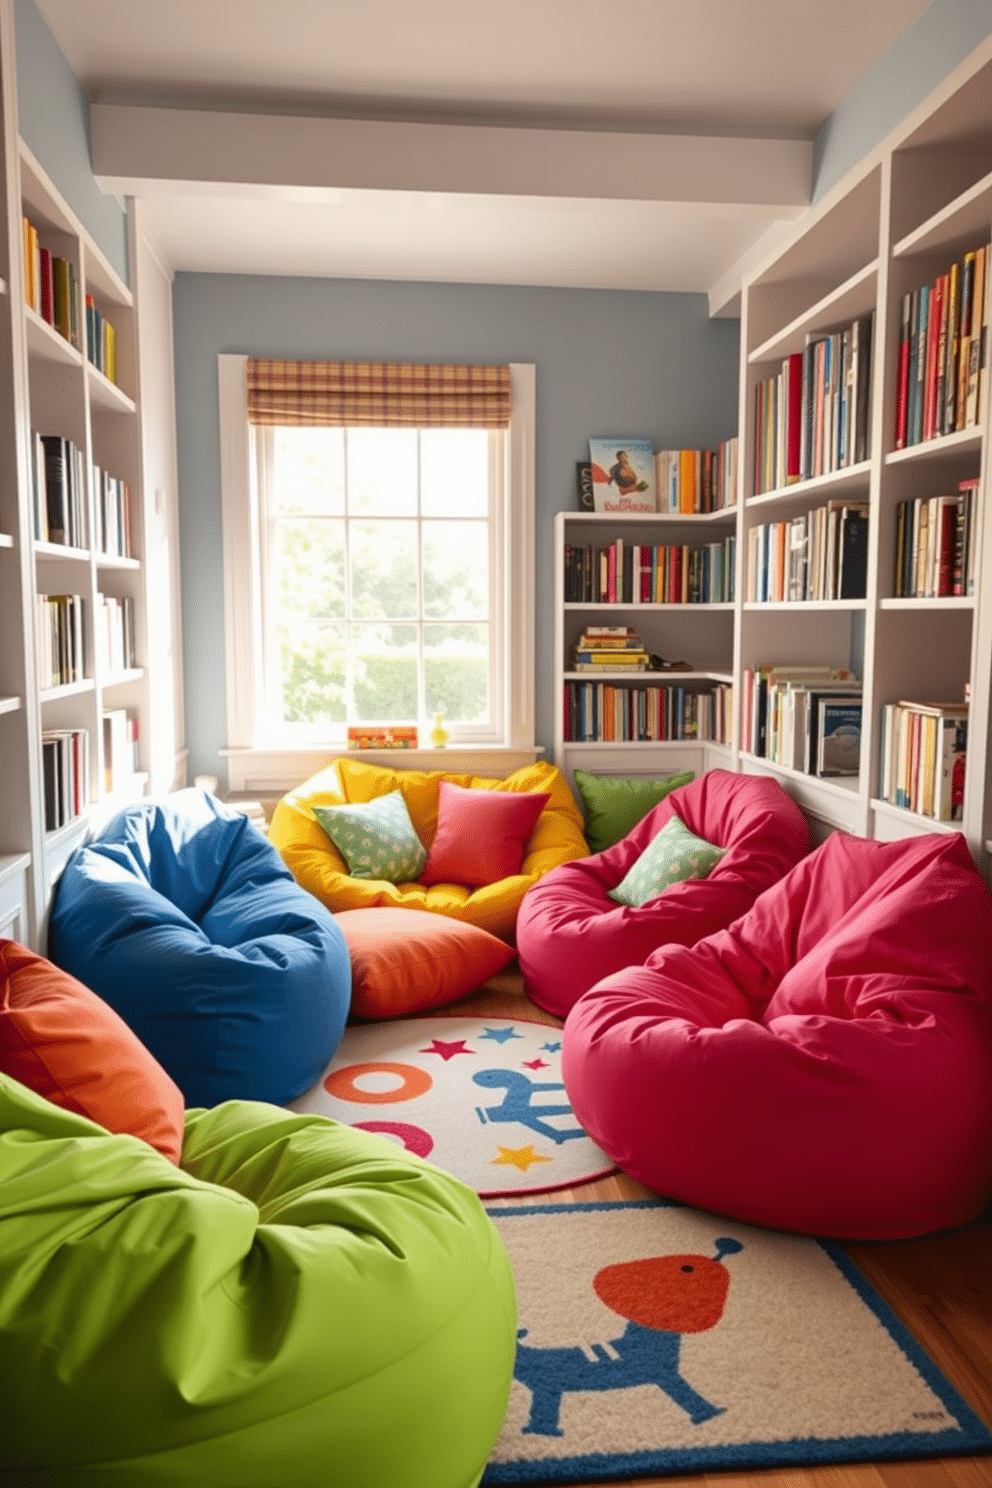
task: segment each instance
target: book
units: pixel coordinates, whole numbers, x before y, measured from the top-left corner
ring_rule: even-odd
[[[986,280],[989,268],[990,245],[986,244],[976,252],[974,270],[972,314],[967,373],[965,384],[965,406],[963,424],[966,428],[977,423],[980,408],[979,393],[980,370],[982,362],[982,352],[985,330]]]
[[[656,506],[655,463],[651,439],[626,436],[590,437],[590,458],[595,510],[610,513],[635,512],[655,512]]]
[[[907,442],[907,420],[911,334],[912,293],[908,292],[902,295],[901,304],[900,331],[897,368],[895,449],[903,449]]]
[[[595,506],[591,464],[587,461],[578,461],[576,465],[576,478],[578,505],[580,510],[591,511],[595,510]]]
[[[837,597],[841,599],[864,598],[866,594],[868,538],[868,509],[866,504],[851,504],[843,506],[840,516],[840,526]]]
[[[852,697],[820,697],[817,707],[817,740],[816,773],[820,776],[855,775],[859,773],[862,714],[862,698]]]

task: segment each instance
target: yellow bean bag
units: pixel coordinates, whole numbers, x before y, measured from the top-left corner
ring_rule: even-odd
[[[393,769],[350,758],[341,758],[286,795],[275,808],[268,834],[298,882],[334,912],[377,906],[420,909],[448,915],[513,942],[517,911],[527,889],[551,868],[588,854],[579,808],[561,771],[547,762],[535,762],[501,780],[448,772]],[[437,830],[440,785],[443,780],[467,789],[550,794],[531,835],[519,873],[479,888],[447,883],[394,882],[350,877],[343,859],[314,816],[313,806],[362,803],[401,789],[412,823],[425,847],[429,849]]]

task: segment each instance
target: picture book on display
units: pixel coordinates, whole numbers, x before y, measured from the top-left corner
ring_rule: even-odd
[[[590,437],[590,460],[595,511],[611,513],[656,511],[656,483],[653,445],[650,439],[626,436]]]

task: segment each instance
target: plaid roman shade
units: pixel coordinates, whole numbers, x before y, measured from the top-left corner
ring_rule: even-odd
[[[509,424],[511,408],[511,376],[509,366],[274,360],[249,358],[247,364],[247,402],[249,422],[257,425],[413,427],[472,427],[503,428]]]

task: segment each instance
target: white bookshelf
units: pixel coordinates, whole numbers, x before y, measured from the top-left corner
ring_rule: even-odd
[[[143,429],[139,395],[138,318],[133,294],[18,134],[13,3],[0,0],[0,79],[3,133],[0,167],[3,188],[0,251],[0,629],[0,753],[4,774],[0,797],[0,931],[44,950],[45,919],[51,891],[69,855],[84,838],[97,813],[146,791],[150,681],[147,665],[145,497],[143,475]],[[33,483],[34,431],[70,438],[82,453],[84,525],[81,544],[72,547],[38,538]],[[42,245],[72,263],[77,281],[76,333],[68,339],[26,301],[23,217],[35,224]],[[46,827],[42,734],[56,728],[88,735],[88,807],[52,831]],[[42,686],[37,653],[42,640],[37,595],[81,595],[83,602],[83,674],[62,686]],[[127,483],[130,491],[131,556],[125,559],[102,552],[97,536],[94,464]],[[123,708],[137,720],[141,768],[117,798],[105,793],[102,716],[110,708]],[[94,628],[101,594],[133,605],[134,666],[102,666]],[[114,326],[117,354],[116,381],[105,375],[86,355],[86,296]]]
[[[707,693],[716,685],[732,685],[736,604],[725,600],[707,603],[566,601],[566,550],[570,547],[601,549],[619,538],[626,544],[648,544],[655,548],[677,545],[699,548],[737,533],[735,508],[698,515],[659,513],[613,515],[599,512],[559,512],[555,521],[555,761],[573,784],[575,767],[597,773],[649,775],[695,771],[731,763],[731,745],[693,738],[652,741],[568,738],[565,731],[565,689],[594,683],[642,691],[676,686],[693,693]],[[587,625],[633,626],[648,651],[671,661],[684,660],[691,665],[688,671],[596,672],[595,679],[570,667],[574,645]]]
[[[925,832],[963,832],[977,861],[988,869],[992,853],[992,550],[990,430],[992,346],[987,347],[984,387],[977,423],[905,448],[895,448],[896,395],[902,296],[940,275],[966,252],[992,240],[992,40],[987,40],[804,218],[774,254],[751,270],[742,285],[738,497],[735,509],[705,517],[612,517],[583,512],[559,512],[555,532],[555,759],[570,775],[576,766],[604,773],[653,774],[721,766],[776,777],[807,813],[816,839],[837,828],[885,840]],[[633,624],[652,652],[693,662],[687,686],[734,683],[733,729],[730,744],[577,742],[564,738],[562,697],[572,645],[586,623]],[[824,474],[768,490],[756,490],[756,389],[811,337],[842,330],[867,313],[874,315],[868,409],[868,456]],[[859,774],[819,778],[772,762],[741,747],[742,682],[747,668],[773,664],[832,665],[855,671],[863,680],[863,719]],[[736,532],[736,593],[733,605],[589,605],[564,600],[564,553],[567,543],[612,540],[705,543],[715,530]],[[851,599],[758,601],[747,597],[748,535],[752,528],[789,521],[834,501],[863,503],[869,513],[865,596]],[[961,821],[941,822],[881,799],[880,732],[883,704],[900,700],[958,701],[968,687],[970,694],[967,770]],[[964,478],[978,478],[975,592],[939,598],[898,597],[894,581],[897,503],[952,492]],[[637,686],[667,685],[677,674],[639,674]]]
[[[860,768],[858,776],[817,779],[754,757],[740,747],[738,714],[734,761],[738,769],[775,775],[823,830],[839,828],[887,840],[921,832],[963,831],[977,860],[987,864],[992,838],[992,778],[989,755],[990,674],[992,670],[992,524],[986,519],[990,491],[988,366],[977,423],[905,448],[895,448],[898,349],[903,295],[947,271],[951,262],[992,239],[992,43],[986,42],[800,223],[789,241],[747,277],[742,290],[739,561],[745,561],[749,528],[791,518],[837,497],[868,504],[868,573],[864,600],[827,603],[749,603],[741,584],[735,621],[735,677],[757,664],[830,664],[855,669],[862,678],[864,698]],[[870,311],[874,311],[869,458],[831,474],[755,495],[756,385],[815,334],[835,331]],[[947,824],[880,799],[880,731],[883,705],[904,698],[961,701],[968,686],[971,697],[963,819]],[[979,478],[975,593],[937,598],[896,597],[895,588],[895,516],[898,502],[956,492],[959,480]]]

